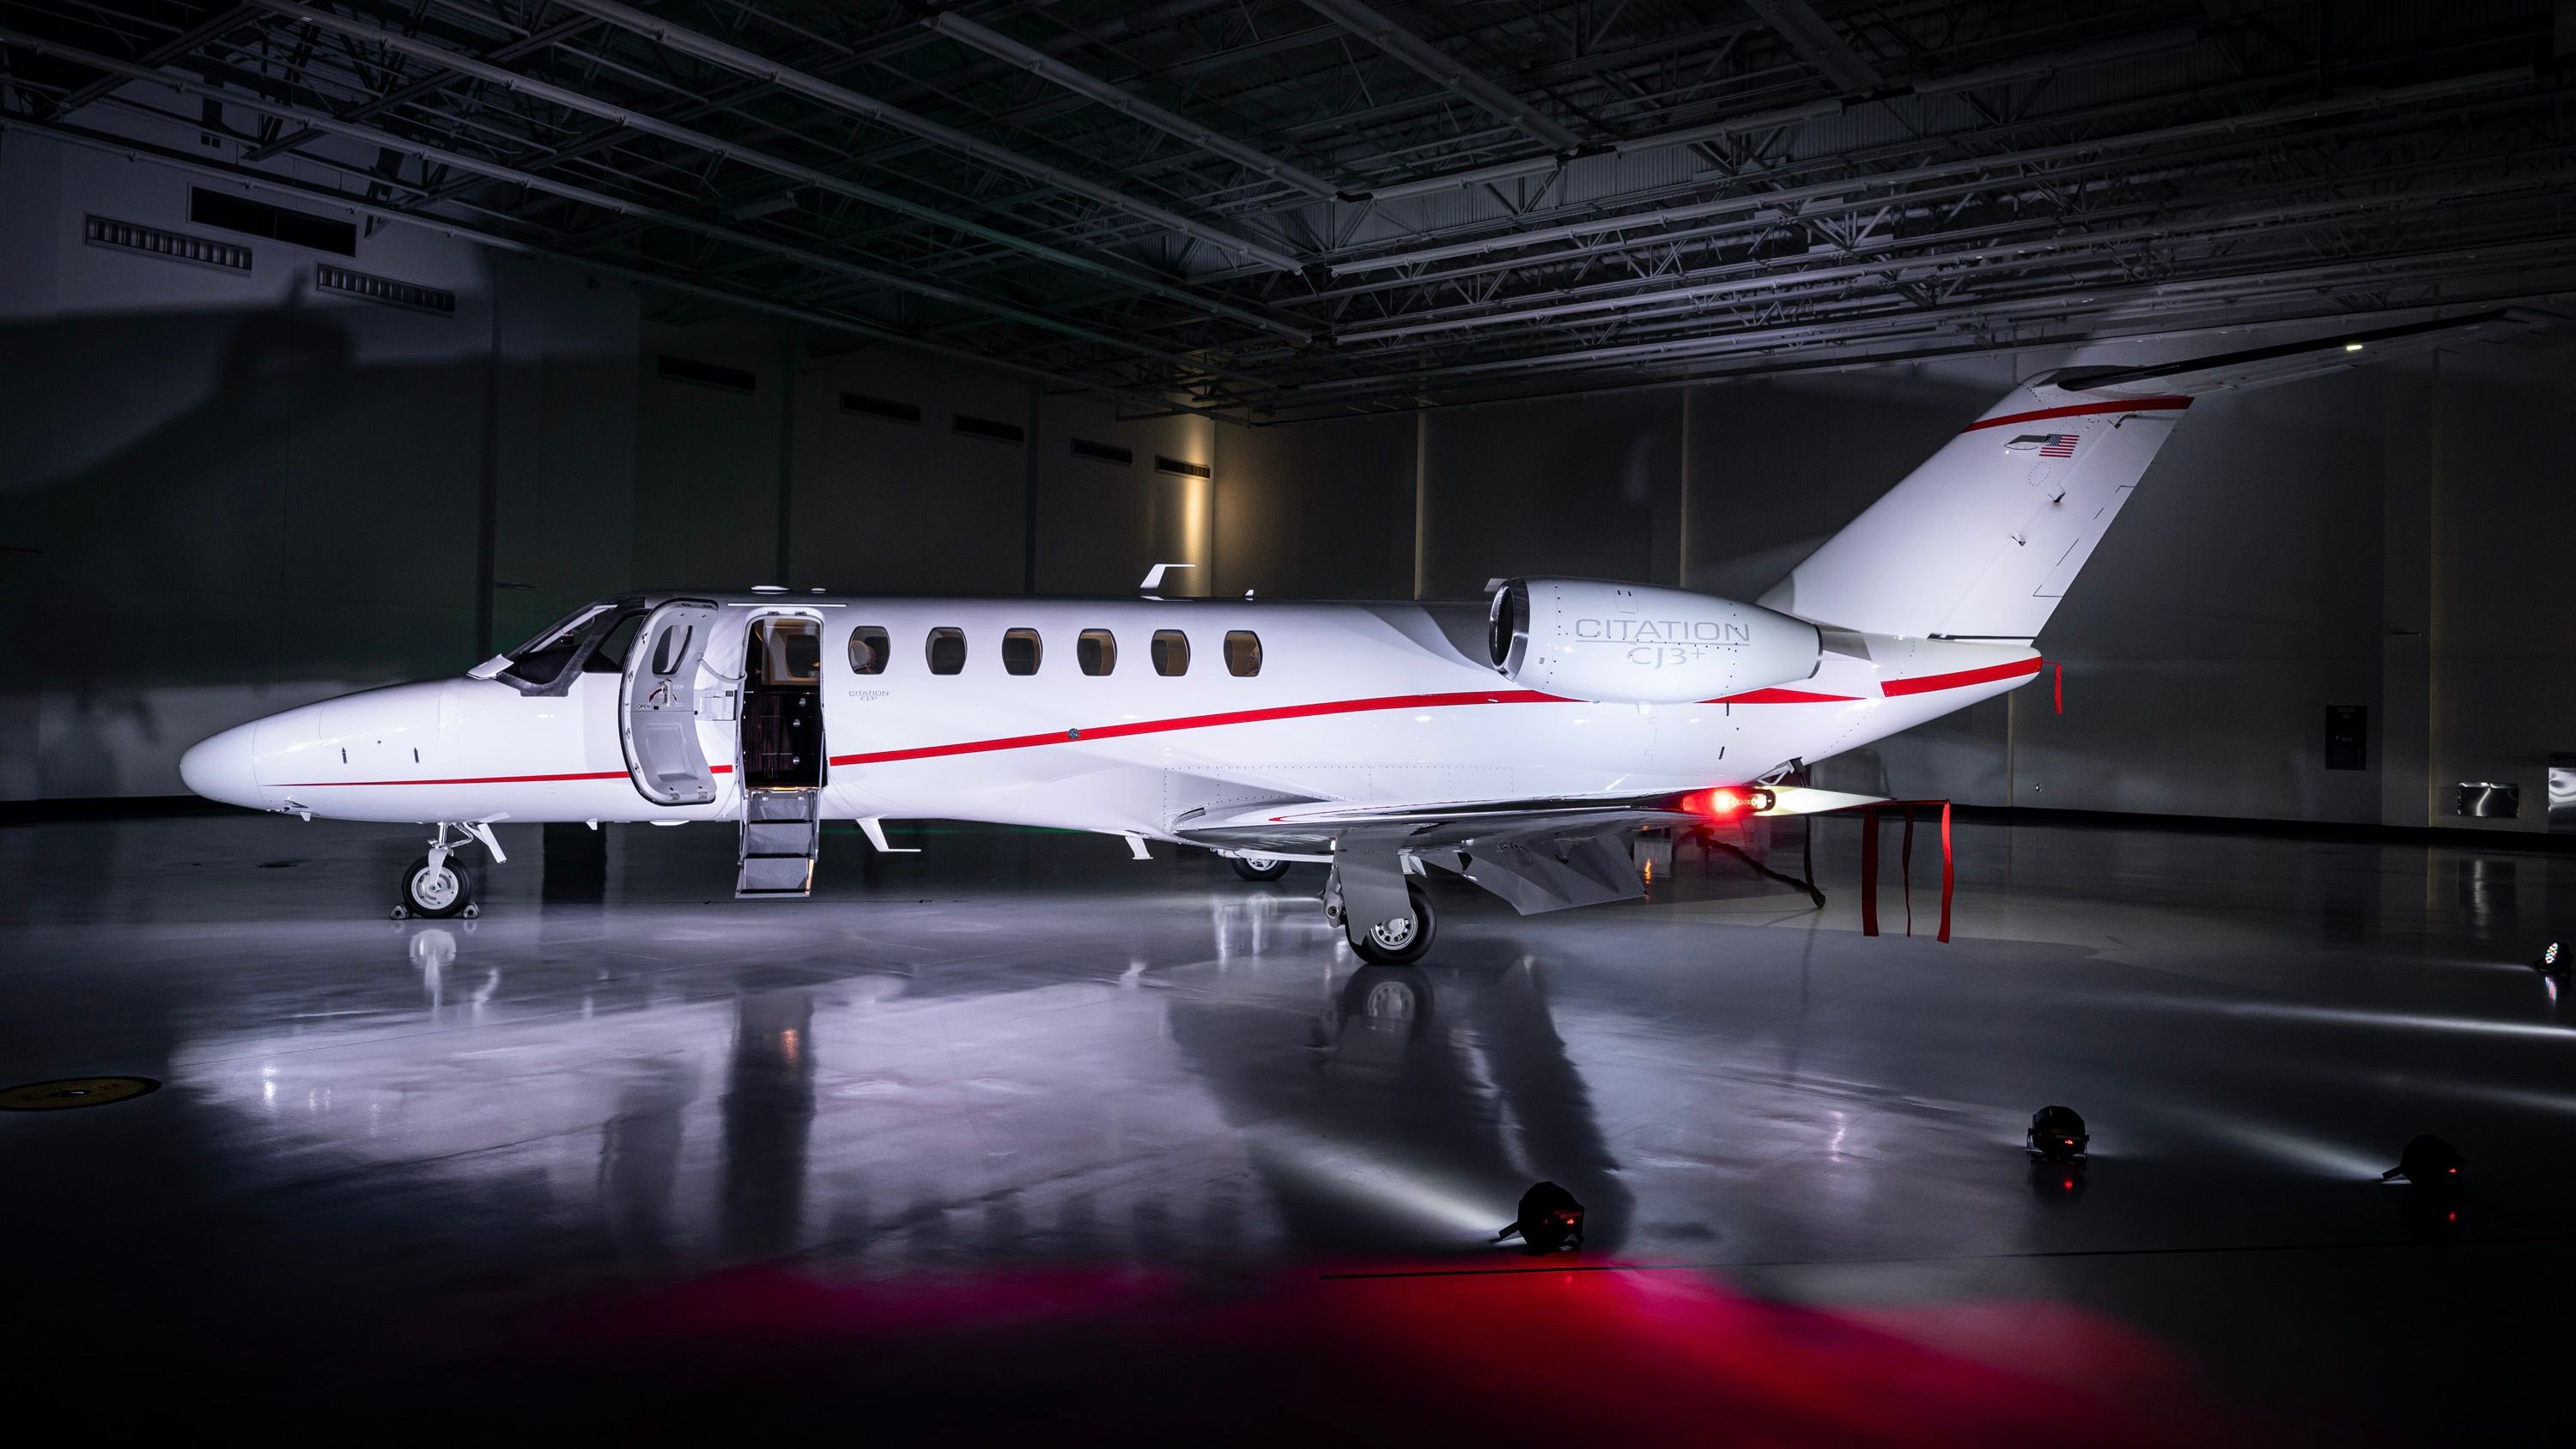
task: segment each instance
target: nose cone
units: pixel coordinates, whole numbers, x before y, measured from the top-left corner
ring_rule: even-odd
[[[245,724],[213,735],[185,751],[179,764],[183,781],[190,790],[207,799],[248,808],[265,808],[266,804],[254,775],[254,725]]]

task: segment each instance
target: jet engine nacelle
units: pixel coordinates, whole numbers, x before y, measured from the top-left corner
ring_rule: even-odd
[[[1493,595],[1489,635],[1491,659],[1498,671],[1525,688],[1572,699],[1645,704],[1700,701],[1809,679],[1821,665],[1822,643],[1816,626],[1760,606],[1674,589],[1592,580],[1538,578],[1506,580]]]

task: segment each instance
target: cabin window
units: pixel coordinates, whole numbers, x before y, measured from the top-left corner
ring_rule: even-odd
[[[1002,643],[1002,659],[1006,673],[1017,676],[1032,675],[1038,670],[1042,654],[1042,647],[1038,631],[1028,628],[1013,628],[1005,632]]]
[[[1157,630],[1151,637],[1151,656],[1156,673],[1166,676],[1180,676],[1186,674],[1189,666],[1190,648],[1186,635],[1179,630]]]
[[[851,634],[848,645],[848,656],[851,670],[858,675],[874,675],[883,673],[890,658],[890,638],[886,629],[876,626],[857,626]]]
[[[963,630],[951,627],[941,627],[930,630],[926,648],[929,670],[933,675],[956,675],[962,671],[967,657],[967,643]]]
[[[1089,676],[1106,676],[1114,671],[1117,655],[1117,646],[1113,633],[1107,629],[1093,628],[1080,631],[1077,641],[1077,661],[1082,674]]]
[[[1245,630],[1228,631],[1224,637],[1224,658],[1229,673],[1238,677],[1249,677],[1259,675],[1262,661],[1262,647],[1256,633]]]

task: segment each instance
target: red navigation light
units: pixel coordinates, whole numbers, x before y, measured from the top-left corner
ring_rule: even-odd
[[[1726,787],[1692,793],[1683,800],[1684,808],[1692,813],[1716,820],[1731,819],[1743,813],[1747,802],[1738,791]]]

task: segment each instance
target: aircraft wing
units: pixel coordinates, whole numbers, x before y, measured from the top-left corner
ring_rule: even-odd
[[[1635,897],[1642,885],[1623,838],[1643,828],[1700,825],[1712,819],[1703,792],[1390,803],[1287,801],[1181,818],[1172,832],[1187,842],[1220,850],[1321,855],[1349,842],[1398,849],[1462,874],[1527,914]],[[1782,786],[1769,788],[1774,802],[1762,815],[1810,814],[1874,803],[1878,797]]]

